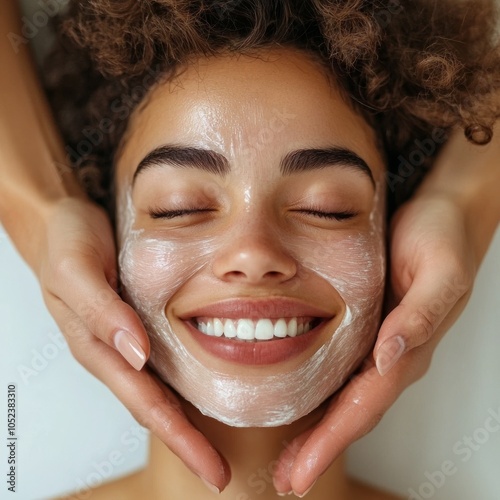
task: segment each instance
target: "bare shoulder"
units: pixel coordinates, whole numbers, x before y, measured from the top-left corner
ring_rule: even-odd
[[[353,498],[361,500],[403,500],[403,497],[395,495],[389,492],[373,487],[354,479],[351,479],[351,485],[353,494]]]

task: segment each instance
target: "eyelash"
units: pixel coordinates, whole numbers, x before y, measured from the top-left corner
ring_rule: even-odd
[[[192,209],[188,209],[168,210],[159,210],[151,209],[148,214],[154,219],[162,218],[165,219],[171,219],[182,216],[186,215],[190,215],[195,213],[206,212],[214,211],[214,209],[208,208],[196,208]]]
[[[163,210],[157,210],[153,209],[149,211],[151,218],[156,219],[162,218],[163,219],[172,219],[177,217],[181,217],[185,215],[191,215],[197,213],[214,211],[214,209],[208,208],[196,209]],[[320,218],[341,221],[347,220],[355,217],[357,213],[345,211],[339,212],[325,212],[320,210],[310,209],[305,209],[301,210],[295,210],[295,211],[308,214]]]
[[[339,212],[325,212],[320,210],[310,209],[305,210],[297,210],[298,212],[305,213],[312,215],[316,217],[335,220],[340,221],[351,219],[357,215],[357,213],[345,211]]]

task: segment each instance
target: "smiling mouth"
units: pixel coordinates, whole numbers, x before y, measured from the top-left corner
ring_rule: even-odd
[[[219,337],[240,341],[251,342],[256,342],[281,339],[300,336],[315,328],[327,318],[304,317],[276,318],[262,318],[256,319],[242,318],[238,319],[230,318],[197,317],[191,319],[191,323],[195,328],[206,336]]]

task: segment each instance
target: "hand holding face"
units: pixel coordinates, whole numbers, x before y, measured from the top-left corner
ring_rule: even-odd
[[[334,460],[352,443],[371,431],[404,390],[424,375],[429,367],[433,352],[440,340],[462,312],[470,296],[477,265],[467,226],[466,211],[447,197],[420,194],[399,209],[392,222],[391,261],[391,300],[396,306],[385,319],[381,327],[373,355],[366,359],[361,369],[330,403],[325,415],[318,425],[297,438],[288,449],[282,452],[274,481],[278,491],[305,492]],[[289,450],[296,450],[294,456]]]
[[[65,336],[73,356],[90,372],[107,385],[129,410],[138,422],[159,437],[191,470],[211,483],[226,484],[229,476],[225,463],[203,435],[191,425],[181,408],[176,396],[146,368],[142,368],[149,353],[149,340],[142,324],[134,310],[120,298],[116,291],[116,253],[110,221],[104,211],[95,204],[83,199],[73,198],[58,202],[51,208],[45,221],[46,244],[39,249],[37,271],[46,304]],[[118,332],[123,332],[119,338],[116,342]]]

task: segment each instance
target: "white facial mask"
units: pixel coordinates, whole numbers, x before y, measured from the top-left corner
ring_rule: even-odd
[[[223,236],[187,240],[153,238],[134,228],[135,214],[130,191],[121,193],[117,213],[120,272],[126,298],[140,315],[150,336],[152,351],[149,363],[164,381],[171,386],[203,413],[228,425],[240,427],[264,427],[288,424],[311,412],[343,384],[372,348],[378,329],[384,288],[385,272],[384,220],[385,200],[384,186],[379,183],[376,187],[375,201],[370,217],[370,230],[361,234],[349,234],[334,231],[311,252],[311,241],[287,234],[273,233],[273,237],[279,238],[282,246],[298,262],[298,273],[315,273],[331,285],[345,302],[345,314],[340,324],[325,343],[309,358],[289,372],[276,375],[235,376],[208,368],[191,354],[180,341],[165,314],[165,307],[170,298],[197,273],[209,272],[214,254],[239,231],[245,231],[244,223],[232,228]]]

